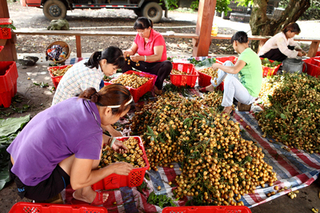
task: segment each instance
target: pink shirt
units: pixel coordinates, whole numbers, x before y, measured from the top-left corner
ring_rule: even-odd
[[[137,53],[142,56],[146,55],[147,56],[154,55],[154,47],[159,46],[164,46],[162,56],[160,62],[167,60],[167,53],[165,41],[162,35],[158,32],[153,29],[151,29],[149,39],[146,45],[145,46],[145,41],[138,33],[134,41],[137,44],[138,48]]]

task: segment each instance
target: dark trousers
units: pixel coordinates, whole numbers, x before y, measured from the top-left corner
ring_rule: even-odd
[[[264,58],[269,58],[267,59],[277,61],[281,62],[287,58],[286,54],[285,56],[278,48],[276,49],[272,49],[263,55],[259,57]],[[287,45],[290,50],[294,50],[294,46]]]
[[[165,79],[170,73],[172,69],[172,64],[170,61],[166,60],[167,61],[159,62],[150,62],[152,63],[146,62],[139,62],[139,66],[136,66],[136,63],[131,61],[129,65],[126,61],[126,64],[122,67],[122,71],[123,73],[129,70],[132,70],[133,67],[138,70],[152,74],[156,75],[157,77],[155,84],[156,87],[160,90],[162,90],[163,84],[163,82]]]

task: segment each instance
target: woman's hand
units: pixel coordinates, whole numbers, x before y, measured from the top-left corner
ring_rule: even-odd
[[[130,57],[131,61],[135,62],[144,61],[144,56],[137,55],[133,55],[131,56]]]
[[[212,64],[212,68],[215,70],[216,70],[220,68],[221,64],[217,63],[213,63],[215,64]]]
[[[124,162],[117,162],[115,163],[114,163],[104,168],[106,168],[111,169],[113,174],[114,173],[120,175],[127,175],[125,176],[129,175],[130,171],[134,168],[131,164]]]
[[[123,50],[123,55],[125,58],[130,56],[131,54],[132,56],[132,51],[130,50],[125,50],[124,52]]]
[[[113,144],[112,146],[113,150],[119,153],[124,154],[122,153],[126,153],[128,152],[128,148],[120,141],[116,140]]]

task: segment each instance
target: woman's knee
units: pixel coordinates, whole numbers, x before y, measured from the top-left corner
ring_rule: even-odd
[[[162,68],[168,72],[170,73],[172,69],[173,65],[172,65],[171,61],[166,60],[166,61],[161,62],[162,64]]]

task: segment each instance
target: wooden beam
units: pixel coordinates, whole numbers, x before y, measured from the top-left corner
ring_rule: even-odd
[[[16,61],[17,59],[16,47],[15,46],[16,36],[12,34],[12,38],[7,40],[6,42],[2,41],[1,43],[5,43],[5,45],[3,49],[0,53],[0,61]],[[0,18],[10,18],[9,13],[7,2],[6,0],[1,0],[0,3]]]
[[[215,10],[216,4],[216,0],[200,0],[199,3],[198,12],[198,16],[196,28],[196,34],[199,35],[199,39],[193,39],[193,56],[208,56],[210,44],[211,44],[211,33],[213,21]]]
[[[77,56],[78,58],[81,57],[81,37],[78,35],[76,35],[76,46]]]

